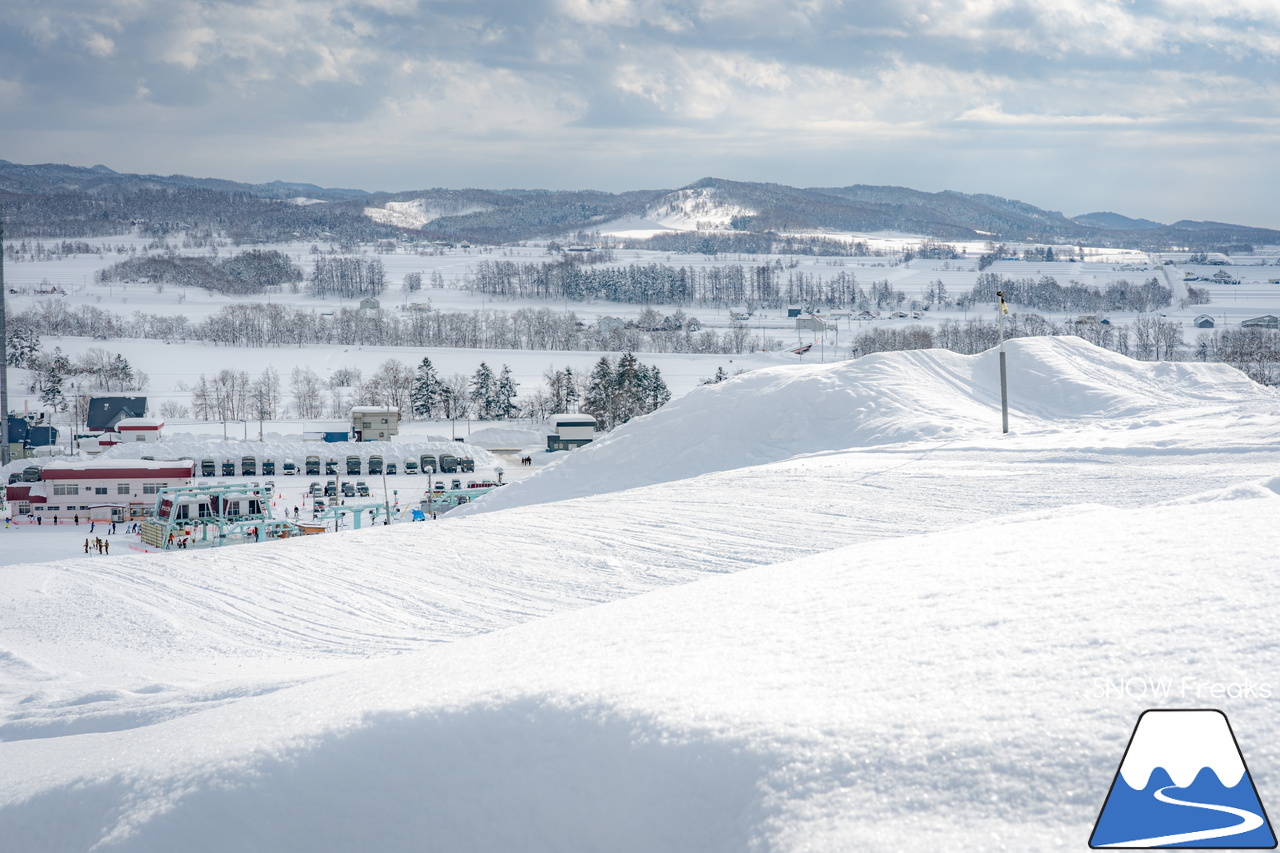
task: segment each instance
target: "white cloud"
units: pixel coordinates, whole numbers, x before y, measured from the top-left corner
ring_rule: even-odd
[[[376,139],[388,169],[432,163],[510,164],[510,174],[579,175],[594,161],[614,188],[651,182],[658,168],[705,174],[736,163],[806,174],[842,152],[859,151],[885,171],[914,157],[986,157],[1014,168],[1023,155],[1042,174],[1054,174],[1053,157],[1068,163],[1071,145],[1148,144],[1168,173],[1186,173],[1200,157],[1219,156],[1270,174],[1265,152],[1280,123],[1280,4],[1272,0],[1144,0],[657,0],[249,0],[47,0],[0,9],[0,82],[0,120],[21,132],[33,151],[56,150],[47,134],[75,131],[87,138],[114,139],[120,156],[133,156],[152,127],[163,126],[172,140],[187,127],[189,155],[240,164],[340,162],[368,170],[368,140]],[[456,184],[447,172],[419,183]],[[805,165],[792,163],[799,149],[813,154]],[[84,57],[81,63],[65,63],[68,49]],[[111,164],[112,150],[91,159]],[[195,162],[185,170],[213,173]]]
[[[115,52],[115,44],[111,39],[99,33],[92,33],[85,41],[85,45],[91,54],[100,58],[106,58],[112,56]]]

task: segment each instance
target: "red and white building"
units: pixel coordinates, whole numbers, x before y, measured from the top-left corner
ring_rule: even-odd
[[[144,516],[154,506],[157,492],[162,488],[192,485],[195,472],[195,461],[121,460],[78,460],[54,461],[40,469],[40,481],[15,483],[6,486],[6,497],[16,515],[32,514],[50,518],[54,515],[69,517],[79,514],[82,518],[105,521],[121,521]]]
[[[142,442],[155,442],[161,440],[164,421],[157,418],[141,417],[123,418],[115,424],[115,430],[123,443]]]

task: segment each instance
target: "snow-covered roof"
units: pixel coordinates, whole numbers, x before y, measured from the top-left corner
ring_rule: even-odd
[[[559,414],[553,415],[547,420],[552,427],[563,424],[590,424],[595,425],[597,422],[593,416],[583,413],[575,414]]]
[[[357,406],[352,408],[352,414],[398,414],[398,407],[390,406]]]
[[[124,459],[117,456],[109,458],[82,459],[66,460],[61,459],[51,462],[43,467],[42,471],[73,470],[86,470],[131,468],[157,470],[194,465],[193,461],[189,459],[175,460],[164,460]]]
[[[118,422],[115,427],[117,431],[126,430],[161,429],[164,425],[164,421],[158,418],[140,417],[123,418]]]

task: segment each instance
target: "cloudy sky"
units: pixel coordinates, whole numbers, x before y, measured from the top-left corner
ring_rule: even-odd
[[[706,176],[807,186],[879,184],[992,193],[1075,214],[1104,209],[1166,221],[1192,217],[1280,227],[1280,2],[1273,0],[340,0],[45,0],[0,7],[0,157],[17,162],[103,163],[119,171],[187,174],[257,182],[276,179],[384,190],[459,186],[626,189],[680,186]]]

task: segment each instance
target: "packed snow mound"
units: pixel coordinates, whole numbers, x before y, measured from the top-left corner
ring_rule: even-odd
[[[545,447],[546,429],[541,431],[511,427],[487,427],[472,432],[467,438],[468,444],[492,450],[517,450],[533,444],[541,444]]]
[[[1083,848],[1138,713],[1160,699],[1126,694],[1141,675],[1172,676],[1172,707],[1202,707],[1206,690],[1236,671],[1239,683],[1265,678],[1280,588],[1269,581],[1280,536],[1272,501],[1237,501],[1194,506],[1109,510],[1008,524],[998,538],[986,527],[869,544],[672,588],[475,637],[141,728],[0,744],[0,835],[11,853],[270,849],[279,853],[362,849],[407,853],[429,843],[442,850],[775,851],[828,850],[1037,850]],[[1261,765],[1280,728],[1266,700],[1232,702],[1231,721]]]
[[[1158,505],[1175,506],[1226,501],[1265,499],[1270,500],[1280,499],[1280,476],[1260,482],[1235,484],[1222,488],[1162,502]]]
[[[999,356],[996,349],[969,357],[944,350],[917,350],[876,354],[840,363],[765,368],[697,389],[650,414],[623,425],[596,442],[567,454],[562,462],[457,511],[473,513],[584,496],[677,480],[711,472],[774,462],[800,455],[918,441],[945,441],[1000,434]],[[1142,363],[1100,348],[1076,337],[1021,338],[1006,343],[1011,424],[1021,433],[1103,421],[1110,427],[1156,424],[1188,417],[1192,410],[1280,400],[1277,395],[1224,364]]]

